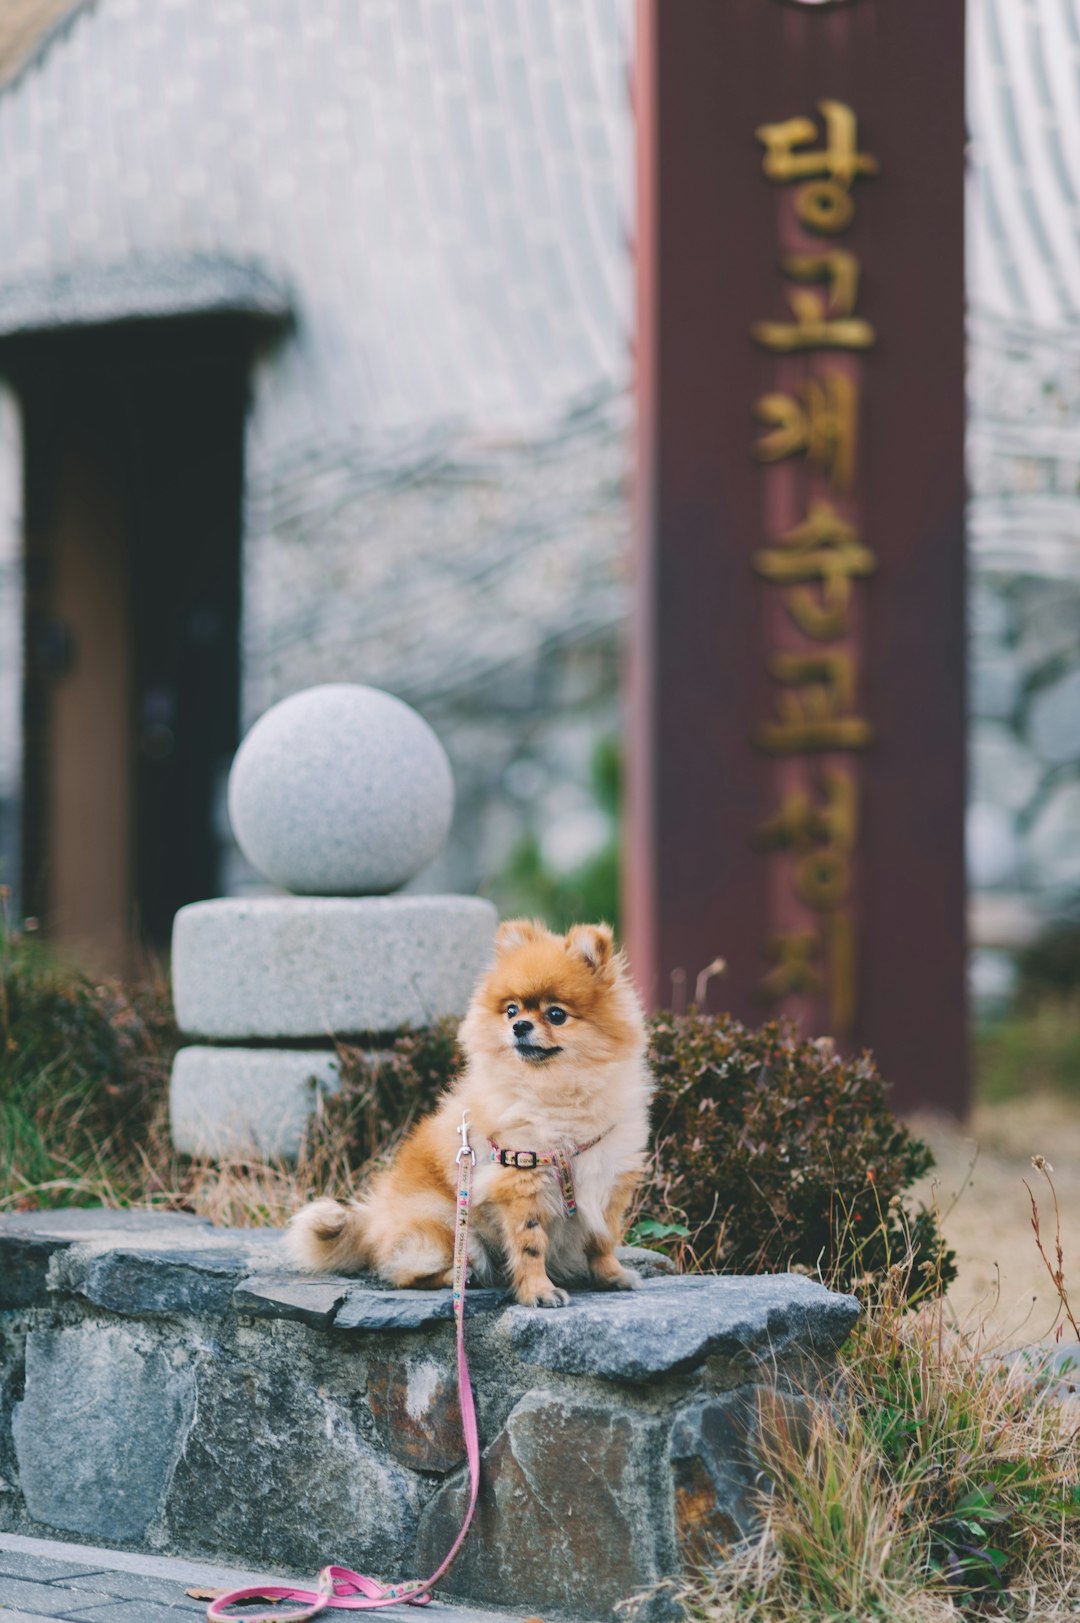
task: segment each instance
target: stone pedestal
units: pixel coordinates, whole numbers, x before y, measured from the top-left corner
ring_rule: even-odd
[[[184,1153],[218,1158],[247,1154],[295,1158],[319,1091],[333,1091],[339,1078],[335,1041],[384,1041],[404,1029],[463,1014],[473,987],[492,959],[496,913],[491,903],[474,897],[382,894],[412,877],[439,850],[450,824],[454,797],[449,764],[432,730],[402,701],[372,689],[336,684],[295,695],[261,717],[238,751],[229,784],[230,817],[244,854],[274,882],[304,894],[206,901],[181,909],[174,923],[172,965],[174,998],[180,1031],[200,1041],[179,1051],[173,1071],[169,1109],[174,1143]]]

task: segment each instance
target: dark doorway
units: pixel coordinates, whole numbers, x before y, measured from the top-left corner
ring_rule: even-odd
[[[23,867],[24,911],[38,915],[49,937],[103,967],[126,970],[137,947],[165,948],[177,907],[217,893],[224,776],[238,740],[240,568],[243,435],[251,329],[234,318],[207,318],[127,324],[25,339],[6,361],[25,408],[27,589]]]

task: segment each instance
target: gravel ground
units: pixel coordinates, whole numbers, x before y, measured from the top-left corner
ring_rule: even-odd
[[[1035,1246],[1026,1178],[1038,1202],[1046,1253],[1054,1260],[1053,1198],[1047,1179],[1032,1167],[1032,1155],[1041,1155],[1052,1165],[1060,1210],[1066,1287],[1073,1281],[1075,1314],[1080,1320],[1080,1103],[1046,1095],[978,1108],[963,1126],[929,1115],[910,1119],[909,1125],[932,1146],[938,1166],[915,1190],[919,1198],[939,1205],[945,1237],[957,1254],[959,1275],[947,1298],[962,1328],[983,1330],[989,1344],[1019,1345],[1051,1339],[1060,1317],[1056,1294]],[[1066,1341],[1077,1339],[1067,1323],[1062,1333]]]

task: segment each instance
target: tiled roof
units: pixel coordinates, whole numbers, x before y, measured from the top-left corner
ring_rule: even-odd
[[[84,4],[86,0],[2,0],[0,7],[0,90],[9,83],[34,58],[72,14]]]
[[[258,388],[255,459],[274,466],[329,439],[401,434],[439,421],[509,435],[553,422],[576,401],[627,388],[630,373],[632,128],[628,94],[632,0],[98,0],[36,72],[0,95],[0,240],[6,244],[0,278],[6,285],[144,258],[222,257],[260,265],[295,293],[296,339]]]
[[[972,140],[972,181],[968,210],[971,301],[978,311],[1058,329],[1080,323],[1080,0],[969,0],[968,101]]]

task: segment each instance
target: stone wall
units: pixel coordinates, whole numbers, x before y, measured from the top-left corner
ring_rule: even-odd
[[[193,1217],[84,1211],[0,1217],[0,1530],[231,1560],[309,1577],[330,1560],[389,1580],[433,1571],[457,1532],[467,1491],[454,1382],[452,1310],[449,1291],[392,1292],[369,1280],[311,1279],[282,1270],[276,1232],[220,1231]],[[799,1277],[673,1277],[655,1272],[635,1294],[578,1293],[561,1312],[507,1306],[499,1291],[470,1291],[467,1331],[483,1453],[482,1485],[474,1529],[440,1593],[557,1617],[608,1620],[623,1599],[677,1574],[712,1538],[729,1544],[754,1526],[755,1436],[762,1404],[781,1402],[795,1427],[857,1316],[857,1304]],[[661,1590],[646,1604],[644,1616],[664,1617],[671,1609]]]
[[[1080,337],[981,316],[972,325],[970,393],[971,541],[972,583],[969,620],[971,730],[968,844],[973,903],[976,993],[990,1000],[1006,995],[1011,985],[1013,955],[1053,919],[1076,914],[1080,898]]]
[[[457,789],[456,816],[446,850],[419,888],[473,890],[497,874],[523,839],[533,835],[554,872],[571,870],[604,846],[613,832],[590,787],[591,762],[598,744],[618,733],[621,643],[629,606],[629,401],[606,392],[535,439],[489,446],[462,438],[388,465],[365,458],[356,444],[324,448],[317,465],[281,470],[252,497],[246,521],[244,692],[247,724],[285,695],[320,681],[354,681],[386,688],[416,707],[435,728],[450,755]],[[248,876],[235,865],[226,889],[242,890]]]

